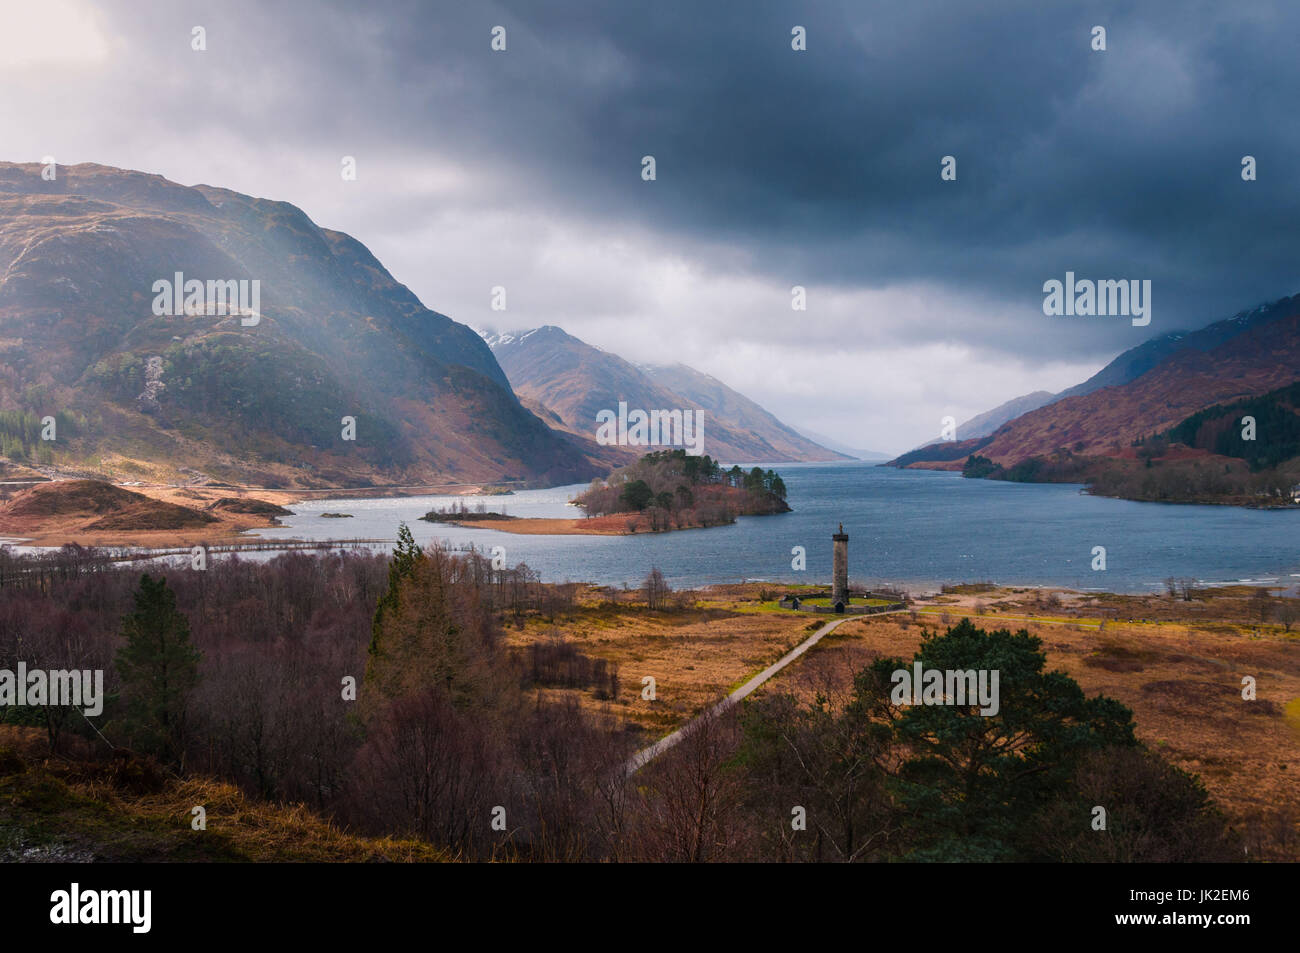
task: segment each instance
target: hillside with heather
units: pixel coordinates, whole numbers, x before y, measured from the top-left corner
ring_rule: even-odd
[[[1294,382],[1300,374],[1300,298],[1290,298],[1271,306],[1272,320],[1261,322],[1206,351],[1193,347],[1179,348],[1133,381],[1061,400],[1020,417],[999,428],[980,453],[1000,463],[1013,462],[1066,447],[1083,454],[1124,456],[1137,438],[1172,427],[1195,412],[1211,405],[1259,395]]]
[[[1020,480],[1098,483],[1098,492],[1140,499],[1240,502],[1259,497],[1289,500],[1289,489],[1296,479],[1294,431],[1286,389],[1300,378],[1300,295],[1256,308],[1196,332],[1165,336],[1124,353],[1093,378],[1053,402],[1015,418],[988,435],[921,448],[892,461],[893,465],[917,468],[960,470],[971,476]],[[1253,408],[1263,422],[1252,441],[1231,440],[1228,434]],[[1089,382],[1122,381],[1088,390]],[[1165,476],[1132,471],[1164,468]]]
[[[39,164],[0,163],[0,400],[2,453],[13,463],[113,478],[209,479],[287,487],[517,479],[549,484],[589,479],[614,462],[593,442],[555,431],[519,403],[490,350],[471,329],[427,308],[355,238],[320,226],[291,204],[203,185],[188,188],[154,175],[91,164],[58,167],[56,180],[43,180]],[[259,312],[255,317],[205,312],[156,314],[154,283],[179,274],[189,281],[260,281]],[[42,436],[38,422],[50,416],[59,422],[55,440]],[[350,440],[344,418],[356,421]]]

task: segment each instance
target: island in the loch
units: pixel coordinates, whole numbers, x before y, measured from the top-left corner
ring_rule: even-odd
[[[737,465],[728,470],[708,455],[695,456],[680,449],[649,453],[633,463],[615,470],[606,478],[594,480],[589,488],[572,502],[585,512],[584,518],[514,518],[506,514],[464,507],[431,511],[422,520],[466,526],[487,525],[496,530],[527,535],[623,535],[711,527],[733,523],[738,516],[765,515],[790,512],[784,482],[778,473],[755,466],[747,472]]]

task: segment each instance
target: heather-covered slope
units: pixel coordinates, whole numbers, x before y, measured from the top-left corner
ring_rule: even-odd
[[[1202,408],[1265,393],[1300,379],[1300,298],[1291,298],[1270,307],[1271,321],[1257,322],[1206,351],[1192,345],[1173,352],[1154,367],[1128,383],[1065,398],[1013,420],[999,429],[979,453],[997,462],[1008,463],[1066,448],[1077,454],[1111,456],[1123,454],[1137,438],[1167,430]]]
[[[1009,400],[958,425],[955,432],[958,440],[937,445],[929,441],[888,462],[891,466],[906,466],[914,460],[936,461],[964,456],[979,438],[987,437],[1007,422],[1057,399],[1056,395],[1046,391],[1038,391]],[[935,450],[935,446],[942,446],[942,451]],[[935,455],[941,453],[942,457]]]
[[[1103,387],[1126,384],[1167,360],[1177,352],[1187,349],[1209,352],[1238,336],[1259,326],[1268,324],[1287,311],[1294,299],[1283,299],[1240,312],[1232,317],[1193,331],[1175,331],[1151,339],[1122,353],[1089,379],[1056,395],[1058,399],[1090,393]]]
[[[989,436],[956,444],[936,444],[900,457],[896,465],[960,470],[971,452],[1007,468],[1030,458],[1069,453],[1078,457],[1133,458],[1135,441],[1168,430],[1204,408],[1266,393],[1300,379],[1300,295],[1248,310],[1198,331],[1166,335],[1125,352],[1087,382],[1063,392],[1059,399],[1007,422]]]
[[[38,442],[6,431],[5,455],[15,460],[76,468],[108,475],[188,473],[269,485],[339,485],[518,478],[542,482],[581,481],[609,468],[598,447],[550,429],[518,402],[489,349],[472,330],[426,308],[354,238],[316,225],[296,206],[206,186],[184,187],[157,176],[90,164],[59,168],[55,181],[42,180],[40,165],[0,163],[0,409],[39,417],[61,414],[58,439]],[[259,280],[261,313],[253,324],[234,314],[154,314],[154,283],[179,273],[199,281]],[[343,417],[355,418],[355,440],[345,439]]]

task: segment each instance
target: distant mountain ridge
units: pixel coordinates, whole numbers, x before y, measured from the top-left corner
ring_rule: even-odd
[[[1278,307],[1293,298],[1285,298],[1275,302],[1262,304],[1242,311],[1233,316],[1196,330],[1175,331],[1153,338],[1123,352],[1089,379],[1059,393],[1057,399],[1087,394],[1104,387],[1126,384],[1151,370],[1179,351],[1189,349],[1207,353],[1258,326],[1268,324],[1276,318]]]
[[[955,430],[957,441],[941,445],[950,446],[958,442],[964,445],[978,438],[988,436],[1006,422],[1057,399],[1057,395],[1046,391],[1038,391],[1009,400],[958,425]],[[914,455],[928,447],[937,446],[933,441],[927,441],[889,462],[898,465],[900,460],[923,459]]]
[[[1105,387],[1123,385],[1141,376],[1180,350],[1189,349],[1207,352],[1262,323],[1266,324],[1273,319],[1272,308],[1276,303],[1256,306],[1197,330],[1178,330],[1155,337],[1123,352],[1087,380],[1055,394],[1039,391],[1010,400],[957,426],[957,440],[963,442],[990,435],[1003,424],[1040,407],[1068,397],[1084,395]],[[935,445],[934,441],[927,441],[909,452],[908,456],[925,447]]]
[[[471,329],[427,308],[355,238],[314,224],[298,207],[210,186],[184,187],[158,176],[92,164],[58,167],[54,181],[43,180],[39,164],[0,163],[0,409],[21,415],[63,414],[66,424],[57,441],[32,447],[22,434],[2,433],[9,451],[105,475],[145,474],[172,480],[180,473],[268,485],[335,485],[519,479],[551,484],[589,479],[616,462],[603,448],[548,427],[519,403],[489,348]],[[261,313],[254,327],[220,314],[154,314],[154,283],[178,274],[201,281],[259,281]],[[345,418],[353,420],[354,439],[347,439]]]
[[[1007,423],[993,434],[993,440],[980,450],[981,455],[1001,464],[1068,448],[1077,455],[1123,455],[1138,438],[1169,429],[1197,411],[1210,406],[1262,394],[1300,379],[1300,295],[1256,308],[1177,339],[1149,369],[1124,383],[1098,387],[1068,396]],[[1119,365],[1127,372],[1142,366],[1149,355],[1127,352],[1130,358]]]
[[[681,364],[665,366],[638,365],[578,339],[554,325],[523,331],[493,334],[480,331],[520,398],[527,404],[534,401],[557,416],[573,434],[593,435],[598,412],[627,402],[629,409],[698,409],[705,412],[705,453],[729,463],[752,462],[826,461],[849,458],[812,442],[753,401],[714,378]]]
[[[711,376],[680,363],[669,365],[647,365],[642,369],[649,377],[707,411],[712,419],[723,421],[730,427],[756,434],[792,460],[830,460],[844,458],[842,454],[818,444],[782,421],[758,404]]]
[[[1009,421],[1058,399],[1057,395],[1044,391],[1037,391],[1008,401],[992,409],[974,417],[957,427],[956,435],[961,440],[987,436]]]
[[[1054,400],[1009,420],[990,434],[978,438],[958,432],[960,443],[933,444],[892,461],[896,465],[961,470],[968,455],[974,452],[998,465],[1011,466],[1031,458],[1067,453],[1087,457],[1131,457],[1137,440],[1168,430],[1197,412],[1212,406],[1261,395],[1300,380],[1300,294],[1243,311],[1232,317],[1195,331],[1169,333],[1124,352],[1090,379],[1061,393]]]

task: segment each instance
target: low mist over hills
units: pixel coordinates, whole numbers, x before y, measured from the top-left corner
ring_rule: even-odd
[[[519,479],[551,483],[589,479],[617,461],[594,443],[552,430],[519,403],[490,350],[472,330],[426,307],[353,237],[320,227],[295,206],[208,186],[184,187],[157,176],[91,164],[58,167],[54,181],[46,181],[38,164],[0,163],[0,394],[5,456],[18,462],[67,467],[121,477],[139,473],[172,478],[179,472],[275,486]],[[156,281],[174,282],[177,275],[204,283],[258,281],[257,316],[198,312],[159,314]],[[50,415],[59,420],[56,441],[34,440],[32,423]],[[354,439],[346,439],[346,418],[354,418]]]
[[[668,366],[640,366],[582,341],[553,325],[522,332],[484,335],[519,397],[527,403],[536,402],[559,418],[574,434],[589,435],[595,433],[597,412],[617,409],[621,400],[631,409],[698,409],[704,411],[704,453],[729,463],[758,462],[828,461],[848,458],[812,442],[751,400],[712,377],[680,363]]]

